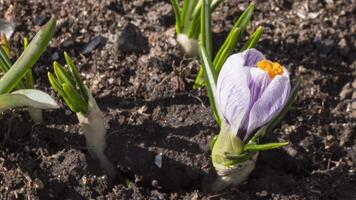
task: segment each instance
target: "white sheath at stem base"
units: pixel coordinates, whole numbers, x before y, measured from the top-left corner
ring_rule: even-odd
[[[218,176],[217,178],[212,185],[212,190],[216,191],[220,191],[227,187],[231,185],[238,185],[245,181],[248,177],[255,167],[256,160],[258,155],[258,153],[256,153],[252,158],[243,162],[227,167],[221,164],[213,164],[215,169]]]
[[[80,113],[77,113],[77,117],[80,123],[81,129],[85,136],[86,142],[88,149],[92,156],[99,160],[101,165],[111,178],[115,177],[116,171],[114,166],[108,159],[104,153],[106,146],[106,130],[105,126],[104,117],[95,100],[88,89],[89,100],[88,98],[88,114],[84,115]]]
[[[177,41],[183,49],[185,51],[186,55],[190,57],[194,57],[198,55],[199,51],[199,44],[198,40],[197,40],[193,38],[187,38],[189,37],[185,34],[181,33],[177,35]]]

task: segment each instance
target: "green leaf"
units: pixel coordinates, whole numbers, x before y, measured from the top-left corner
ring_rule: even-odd
[[[215,58],[213,63],[218,74],[226,60],[232,53],[236,45],[238,37],[237,37],[239,33],[239,29],[237,28],[234,29],[232,29],[229,35],[224,43],[222,48],[220,48],[218,53],[216,57]]]
[[[251,36],[248,40],[240,50],[240,52],[244,51],[251,48],[254,48],[257,44],[262,34],[263,30],[263,28],[262,27],[258,27],[256,30]]]
[[[211,106],[211,108],[214,114],[214,116],[216,120],[220,127],[222,116],[221,112],[220,112],[215,99],[216,95],[216,87],[217,75],[213,65],[203,45],[200,42],[200,50],[199,52],[202,65],[204,72],[205,83],[207,83],[206,88],[207,86],[208,95]]]
[[[246,29],[246,28],[252,17],[254,10],[254,3],[250,3],[250,5],[248,7],[242,14],[235,23],[233,27],[234,28],[239,28],[240,33],[240,37],[243,34]]]
[[[26,49],[28,47],[29,43],[29,41],[27,37],[24,37],[23,40],[23,48]]]
[[[63,89],[68,99],[75,108],[80,112],[84,114],[87,114],[88,108],[88,102],[84,100],[78,91],[70,85],[65,83],[63,84],[62,85]]]
[[[226,59],[231,55],[233,51],[237,43],[238,43],[246,29],[247,26],[253,14],[254,9],[254,5],[255,4],[251,3],[248,7],[239,18],[235,23],[228,35],[222,46],[220,48],[214,59],[213,63],[218,74]],[[193,89],[196,89],[204,85],[203,72],[204,71],[200,68],[198,73],[194,84]]]
[[[171,0],[171,2],[175,16],[176,22],[175,26],[176,30],[176,32],[178,35],[181,31],[181,20],[180,9],[179,5],[178,0]]]
[[[9,56],[3,48],[0,48],[0,70],[6,73],[11,68],[12,64],[10,60]],[[17,86],[15,87],[18,89],[24,89],[26,88],[23,82],[19,82]]]
[[[88,101],[88,93],[86,88],[81,79],[78,71],[77,68],[69,55],[65,52],[64,51],[64,56],[67,64],[71,72],[73,77],[74,77],[76,84],[77,85],[79,86],[80,92],[84,97],[85,100]]]
[[[278,143],[274,143],[258,144],[248,144],[244,145],[243,150],[244,151],[261,151],[273,149],[278,148],[285,146],[289,144],[288,142],[276,142]]]
[[[53,66],[55,74],[60,83],[63,84],[65,83],[72,86],[73,88],[76,85],[74,80],[72,76],[66,71],[62,65],[55,61],[54,60]]]
[[[55,77],[52,73],[48,72],[48,78],[50,83],[55,91],[62,97],[69,108],[74,112],[79,112],[79,111],[71,102],[68,98],[63,89],[61,84]]]
[[[211,60],[212,58],[212,49],[213,51],[212,44],[211,23],[211,14],[209,0],[203,0],[203,5],[201,9],[201,29],[200,40],[205,49],[207,53],[208,58]]]
[[[1,47],[0,50],[0,61],[2,66],[3,64],[3,68],[4,67],[2,71],[5,72],[6,72],[11,68],[12,64],[8,55],[5,50]]]
[[[52,99],[52,97],[45,93],[39,90],[29,89],[24,89],[22,90],[18,90],[10,94],[6,94],[0,95],[0,112],[1,112],[8,109],[19,107],[27,106],[35,108],[44,109],[54,109],[59,108],[59,107],[56,102]]]
[[[197,4],[197,0],[184,0],[183,5],[183,6],[181,14],[182,19],[181,22],[183,23],[182,26],[182,32],[184,33],[188,33],[190,28],[190,25],[192,21],[192,17],[193,11],[195,7]]]
[[[60,96],[65,96],[65,94],[62,88],[62,86],[60,82],[55,77],[51,72],[48,72],[48,78],[51,85],[53,87],[55,91],[59,93]]]
[[[9,92],[16,87],[16,86],[26,74],[32,67],[42,54],[45,50],[55,31],[56,21],[55,17],[52,17],[47,23],[36,35],[29,45],[6,74],[0,79],[0,94],[8,93]]]

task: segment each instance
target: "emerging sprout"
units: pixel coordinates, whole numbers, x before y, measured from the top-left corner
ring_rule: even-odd
[[[181,45],[185,52],[189,56],[197,56],[199,51],[198,43],[198,39],[200,31],[199,27],[200,25],[200,13],[203,1],[204,0],[184,0],[183,2],[182,9],[179,5],[179,0],[171,0],[172,6],[175,14],[176,22],[175,29],[176,27],[177,39],[178,43]],[[224,0],[212,0],[209,4],[212,11]]]
[[[208,23],[202,23],[201,38],[199,48],[200,58],[204,71],[204,81],[208,91],[209,99],[214,116],[220,127],[220,134],[211,142],[212,154],[212,161],[218,176],[217,180],[213,184],[213,189],[218,191],[230,185],[236,185],[241,183],[246,180],[254,168],[259,151],[282,147],[289,142],[279,142],[275,143],[259,144],[259,141],[265,134],[270,132],[283,117],[295,100],[299,82],[295,86],[292,90],[287,69],[277,63],[266,60],[263,54],[254,49],[244,50],[255,45],[254,35],[259,33],[253,34],[248,44],[243,47],[244,52],[235,54],[229,57],[231,50],[225,51],[220,55],[221,60],[217,62],[212,62],[212,51],[211,47],[212,43],[210,25],[206,10],[209,9],[207,2],[209,0],[204,0],[205,6],[202,7],[202,19]],[[223,45],[223,48],[230,49],[228,47]]]
[[[64,100],[71,110],[76,113],[82,130],[84,134],[89,151],[93,157],[99,159],[101,165],[111,177],[115,177],[115,168],[112,163],[111,164],[104,153],[106,146],[106,131],[104,117],[90,91],[83,83],[76,67],[74,63],[68,54],[64,53],[67,66],[66,68],[55,61],[53,65],[55,74],[48,72],[48,77],[52,86]]]
[[[51,18],[47,24],[38,32],[30,44],[27,46],[22,54],[14,64],[12,64],[9,57],[10,51],[6,36],[1,36],[0,59],[0,69],[4,74],[0,80],[0,113],[8,109],[17,107],[28,106],[30,110],[30,113],[34,113],[40,109],[53,109],[58,107],[54,100],[48,95],[41,91],[32,89],[33,85],[32,73],[31,68],[45,50],[54,33],[56,21],[55,18]],[[33,115],[30,116],[35,120],[38,119],[42,119],[40,112],[40,117]],[[9,94],[13,89],[18,89],[10,94]],[[26,76],[26,80],[22,79]]]

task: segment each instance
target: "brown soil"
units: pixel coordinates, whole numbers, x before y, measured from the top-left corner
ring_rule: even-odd
[[[35,125],[30,122],[27,112],[19,111],[7,113],[0,122],[0,199],[289,199],[356,199],[356,177],[355,173],[356,147],[355,127],[356,109],[356,34],[355,0],[304,0],[300,1],[282,0],[256,1],[256,10],[249,32],[261,24],[264,28],[264,33],[258,48],[270,58],[284,64],[290,71],[293,79],[298,77],[303,80],[298,100],[279,127],[271,134],[266,137],[264,141],[289,140],[291,145],[281,149],[262,152],[258,159],[257,166],[246,183],[238,187],[229,188],[219,193],[210,192],[208,187],[215,175],[211,164],[208,143],[210,138],[218,133],[218,128],[211,114],[205,90],[192,90],[192,82],[199,66],[197,60],[185,58],[177,46],[174,37],[174,17],[169,0],[110,0],[104,1],[88,0],[66,1],[9,0],[0,4],[1,13],[5,13],[11,4],[15,6],[16,31],[11,41],[12,49],[21,49],[23,36],[33,36],[42,24],[52,15],[58,16],[58,28],[50,46],[34,68],[37,88],[53,94],[47,79],[47,71],[51,69],[52,60],[58,59],[63,63],[63,51],[70,53],[74,58],[81,72],[106,116],[108,128],[108,147],[106,152],[110,160],[116,164],[122,176],[110,181],[88,154],[83,136],[78,134],[79,129],[75,115],[64,106],[59,110],[44,112],[45,124]],[[235,19],[248,4],[244,1],[225,0],[213,15],[214,46],[219,47]],[[156,156],[162,153],[162,168],[157,167],[154,162]],[[14,51],[12,57],[17,58],[21,51]]]

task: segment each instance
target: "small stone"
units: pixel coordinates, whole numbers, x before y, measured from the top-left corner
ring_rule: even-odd
[[[89,53],[100,45],[104,43],[105,42],[105,38],[103,36],[99,35],[100,36],[97,36],[89,42],[86,44],[82,46],[81,51],[82,54],[87,54]]]
[[[117,43],[119,51],[133,53],[144,53],[148,51],[148,38],[143,35],[140,31],[139,28],[134,25],[130,23],[128,23],[123,29]]]
[[[356,111],[356,101],[353,101],[351,105],[351,109]]]
[[[66,109],[65,111],[65,115],[68,116],[72,114],[72,112],[70,110]]]
[[[326,40],[322,40],[319,45],[318,43],[317,46],[320,52],[325,54],[329,54],[335,47],[335,44],[333,40],[327,39]]]
[[[57,60],[60,58],[59,53],[58,52],[54,52],[50,57],[50,58],[52,61]]]
[[[34,181],[34,187],[38,190],[42,190],[44,188],[44,184],[40,179],[36,178]]]
[[[162,168],[162,153],[158,153],[160,154],[156,155],[154,163],[155,163],[155,164],[158,168]]]
[[[348,99],[351,97],[353,91],[350,84],[348,83],[345,85],[344,86],[339,94],[341,100]]]
[[[355,88],[356,88],[356,79],[355,79],[352,84],[352,87]]]
[[[86,176],[83,176],[80,180],[81,185],[86,186],[88,184],[88,180]]]
[[[356,111],[352,111],[350,115],[350,116],[352,119],[356,119]]]
[[[34,24],[40,26],[44,25],[50,18],[50,17],[46,15],[40,14],[41,15],[37,15],[34,19]]]
[[[153,180],[152,183],[151,183],[153,187],[158,187],[158,181],[157,180]]]
[[[344,38],[340,40],[338,44],[338,47],[339,45],[341,55],[346,56],[347,56],[350,51],[350,48],[349,48],[345,39],[346,38]]]
[[[12,22],[6,21],[2,19],[0,19],[0,33],[4,33],[6,35],[7,39],[11,38],[11,37],[15,30],[16,24]]]

